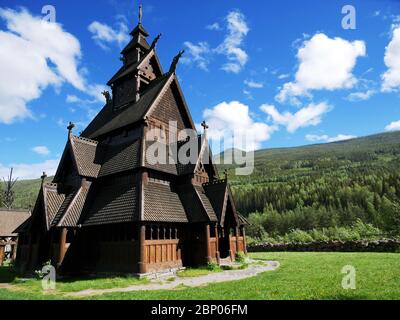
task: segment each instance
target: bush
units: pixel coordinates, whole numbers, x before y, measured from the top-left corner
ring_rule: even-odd
[[[245,263],[246,259],[246,254],[245,256],[244,252],[240,251],[236,253],[235,256],[235,261],[239,263]]]
[[[298,243],[305,242],[309,242],[313,241],[313,239],[311,235],[305,231],[299,230],[300,229],[296,229],[294,230],[293,230],[289,233],[285,235],[284,239],[287,240],[284,242],[293,242]]]
[[[220,268],[218,264],[213,262],[208,262],[207,267],[208,270],[213,271],[218,271]]]

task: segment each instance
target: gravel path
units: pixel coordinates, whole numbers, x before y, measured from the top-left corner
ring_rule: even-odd
[[[260,264],[250,264],[248,268],[241,270],[228,270],[216,273],[211,273],[206,275],[190,278],[182,278],[176,277],[174,281],[169,281],[157,279],[153,283],[141,285],[134,285],[123,288],[99,289],[90,289],[66,294],[66,296],[81,297],[94,295],[98,295],[106,293],[125,292],[153,290],[160,290],[173,289],[181,285],[192,287],[202,286],[207,284],[239,280],[255,276],[263,272],[275,270],[279,267],[279,262],[275,261],[264,261],[262,265],[260,261],[256,261]]]

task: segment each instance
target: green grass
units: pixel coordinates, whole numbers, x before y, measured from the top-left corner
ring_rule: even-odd
[[[255,277],[237,281],[213,284],[194,288],[190,288],[182,286],[173,290],[145,291],[137,292],[113,293],[89,297],[84,299],[153,299],[157,300],[174,299],[198,299],[203,300],[226,299],[255,299],[259,300],[282,299],[396,299],[400,299],[400,255],[385,253],[253,253],[252,258],[280,261],[281,266],[278,270],[261,274]],[[22,283],[9,273],[8,269],[0,268],[0,283],[14,281],[15,287],[11,289],[0,289],[0,299],[65,299],[64,293],[92,288],[100,288],[123,287],[144,281],[134,278],[88,279],[61,281],[57,282],[57,291],[50,294],[45,294],[41,291],[39,281],[32,280]],[[356,290],[344,290],[341,286],[343,275],[341,271],[344,265],[353,265],[356,270]],[[187,276],[198,276],[209,270],[202,269],[189,269],[185,271]]]
[[[48,298],[53,299],[58,299],[63,298],[64,293],[81,291],[88,289],[106,289],[119,287],[121,288],[139,284],[145,284],[150,281],[146,279],[142,279],[132,276],[115,276],[100,278],[66,278],[57,280],[56,286],[56,290],[43,293],[41,281],[33,278],[27,279],[19,278],[5,266],[0,269],[0,284],[8,283],[13,285],[12,290],[4,289],[0,289],[0,299],[44,299]],[[11,293],[10,297],[8,293]]]
[[[186,268],[186,269],[179,272],[178,273],[177,275],[180,277],[195,277],[209,274],[215,272],[219,272],[224,271],[219,267],[212,269],[205,267],[201,267],[199,268]]]

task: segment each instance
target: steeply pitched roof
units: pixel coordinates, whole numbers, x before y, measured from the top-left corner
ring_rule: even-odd
[[[99,177],[103,177],[109,175],[125,171],[134,169],[140,166],[140,150],[141,152],[140,144],[141,144],[139,139],[132,141],[126,141],[121,143],[102,145],[103,150],[102,163],[101,168],[99,173]]]
[[[12,210],[4,209],[0,208],[0,237],[12,237],[17,236],[16,229],[20,226],[26,222],[31,215],[28,210]]]
[[[151,61],[155,62],[154,63],[153,67],[157,70],[157,76],[161,76],[163,74],[162,71],[162,67],[155,52],[154,48],[143,55],[139,61],[133,62],[129,64],[123,65],[112,78],[108,81],[107,85],[111,85],[118,80],[119,80],[131,74],[135,74],[137,69],[143,69],[146,65],[148,63]]]
[[[98,182],[92,186],[87,197],[86,205],[83,210],[84,214],[80,219],[78,223],[84,226],[91,225],[128,222],[137,221],[139,217],[138,205],[139,195],[139,190],[134,175],[128,174],[130,175],[110,177]]]
[[[89,125],[82,133],[82,137],[94,138],[126,126],[130,124],[133,124],[144,118],[146,114],[163,89],[173,78],[173,74],[166,74],[151,82],[149,86],[138,101],[119,110],[113,111],[112,106],[105,106]]]
[[[195,185],[194,187],[204,209],[208,216],[209,220],[213,222],[217,222],[219,220],[218,219],[211,204],[209,199],[203,187],[201,186],[197,186]]]
[[[64,200],[58,210],[53,219],[51,220],[50,225],[53,226],[57,226],[60,221],[65,214],[69,207],[72,201],[76,195],[77,193],[77,191],[72,191],[65,195]]]
[[[111,85],[113,83],[117,80],[120,79],[133,72],[137,69],[142,60],[135,62],[128,65],[126,65],[122,66],[112,78],[108,81],[107,85]]]
[[[182,140],[166,145],[158,141],[145,141],[145,156],[143,165],[148,168],[178,176],[192,174],[194,173],[200,162],[204,162],[206,164],[211,164],[212,172],[217,176],[216,169],[212,163],[211,151],[205,148],[209,148],[208,143],[204,143],[203,135],[199,135],[197,139],[197,154],[195,155],[196,163],[181,163],[178,156],[181,151],[181,148],[191,141],[189,140]],[[159,154],[156,158],[157,153],[152,151],[157,151],[157,149],[165,149],[166,157],[165,156],[166,163],[159,163],[161,162],[156,160],[160,158],[164,160]],[[209,157],[208,162],[204,161],[204,157]],[[171,162],[169,156],[173,157]]]
[[[43,198],[45,218],[47,230],[49,229],[53,221],[61,206],[64,202],[66,195],[59,190],[59,185],[52,183],[50,184],[44,184],[42,187],[43,192],[40,193],[38,197],[42,196]]]
[[[217,181],[212,181],[208,183],[203,184],[203,187],[218,218],[219,223],[222,225],[224,224],[226,211],[229,200],[229,204],[233,211],[234,218],[237,223],[240,223],[236,210],[231,190],[227,180],[215,180]]]
[[[227,192],[227,184],[226,180],[219,180],[217,181],[212,182],[208,183],[202,185],[204,189],[217,216],[219,221],[221,221],[225,208],[226,210]]]
[[[135,48],[139,45],[143,47],[144,49],[148,50],[150,47],[145,38],[149,36],[149,34],[144,28],[140,22],[133,30],[130,34],[133,37],[126,47],[123,49],[121,53],[123,54]]]
[[[74,227],[78,225],[78,222],[82,214],[87,198],[91,186],[82,186],[78,191],[74,193],[74,196],[67,209],[61,219],[57,222],[57,226],[62,227]]]
[[[242,215],[238,213],[238,215],[239,221],[241,226],[250,225],[250,223],[247,218],[246,218]]]
[[[177,164],[174,163],[174,160],[170,162],[169,155],[174,153],[174,144],[169,145],[158,141],[148,141],[144,140],[144,149],[145,147],[144,153],[143,166],[154,170],[159,171],[173,175],[178,175],[177,168]],[[165,150],[165,155],[158,154],[162,151],[159,150]]]
[[[177,192],[167,184],[149,182],[144,188],[144,204],[143,221],[168,222],[188,222],[188,219],[181,201]]]
[[[91,177],[93,178],[97,177],[101,168],[100,158],[97,152],[97,148],[98,142],[96,141],[81,137],[78,137],[71,134],[69,141],[71,147],[72,153],[76,163],[79,174],[86,177]]]

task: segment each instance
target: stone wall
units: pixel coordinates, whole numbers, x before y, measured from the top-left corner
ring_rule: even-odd
[[[298,243],[276,244],[267,243],[263,244],[251,245],[248,246],[248,252],[274,252],[283,251],[306,252],[400,252],[400,240],[388,239],[389,240],[369,241],[364,240],[350,241],[319,241],[307,243]]]

